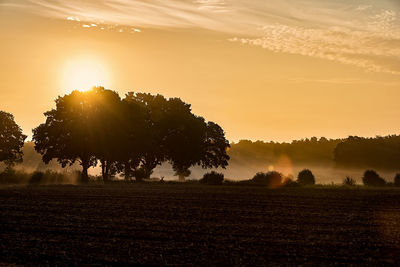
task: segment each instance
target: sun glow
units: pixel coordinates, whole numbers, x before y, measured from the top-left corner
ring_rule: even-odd
[[[68,61],[64,68],[62,80],[62,87],[65,92],[70,92],[76,90],[84,91],[88,90],[94,86],[103,86],[108,87],[109,79],[108,72],[103,64],[97,60],[89,59],[78,59]]]

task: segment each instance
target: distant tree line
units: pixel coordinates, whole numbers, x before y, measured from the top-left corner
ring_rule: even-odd
[[[253,142],[248,140],[242,140],[237,143],[232,143],[229,153],[233,164],[242,162],[265,163],[275,164],[283,155],[288,157],[295,164],[301,164],[334,165],[341,167],[371,168],[396,170],[400,169],[400,135],[390,135],[383,137],[365,138],[353,136],[343,139],[312,138],[292,141],[291,143],[264,142],[260,141]]]
[[[70,94],[57,98],[55,108],[45,113],[46,121],[33,130],[33,139],[36,151],[40,153],[45,164],[56,158],[62,166],[71,165],[78,161],[82,168],[82,181],[88,181],[88,168],[94,166],[100,161],[103,180],[107,181],[115,174],[120,173],[127,179],[134,178],[138,180],[149,178],[155,167],[166,161],[170,162],[176,175],[182,180],[190,174],[190,167],[196,165],[206,168],[227,167],[229,157],[226,152],[229,146],[222,128],[214,122],[206,122],[202,117],[194,115],[191,111],[191,106],[178,98],[166,98],[161,95],[154,95],[146,93],[128,93],[123,100],[115,91],[99,87],[95,87],[87,92],[74,91]]]
[[[229,152],[232,164],[245,162],[259,164],[261,163],[266,164],[275,164],[282,156],[286,156],[294,163],[300,163],[333,164],[333,152],[338,143],[342,141],[341,139],[328,139],[323,137],[319,139],[315,137],[299,140],[295,140],[289,143],[285,142],[281,143],[277,142],[270,142],[242,140],[237,143],[232,143]]]
[[[333,153],[335,162],[339,167],[354,167],[385,169],[400,169],[400,135],[390,135],[383,137],[378,136],[374,138],[364,138],[355,136],[351,136],[339,143],[335,148]]]

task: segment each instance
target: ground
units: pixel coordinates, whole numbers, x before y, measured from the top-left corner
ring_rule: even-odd
[[[89,264],[106,265],[127,264],[185,266],[196,265],[283,265],[312,264],[316,265],[351,264],[379,265],[400,263],[400,190],[392,189],[297,188],[269,189],[260,187],[214,186],[191,184],[152,184],[67,186],[9,186],[0,189],[0,265],[76,265]]]

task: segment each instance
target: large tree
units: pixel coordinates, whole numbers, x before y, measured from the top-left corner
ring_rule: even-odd
[[[3,162],[9,167],[16,163],[22,162],[22,158],[23,154],[22,149],[25,140],[27,136],[23,134],[21,128],[15,123],[13,115],[4,111],[0,111],[0,162]]]
[[[108,132],[113,130],[109,124],[109,117],[102,118],[102,116],[108,115],[104,110],[113,108],[113,104],[109,105],[109,99],[116,98],[115,93],[102,87],[94,87],[93,89],[85,92],[75,91],[68,95],[56,98],[56,108],[44,113],[46,117],[46,122],[33,129],[33,140],[35,143],[35,148],[42,156],[43,161],[47,163],[55,158],[64,168],[67,164],[71,165],[78,160],[82,167],[82,182],[88,182],[88,168],[96,165],[98,157],[107,162],[111,157],[106,153],[110,153],[108,145],[106,149],[98,146],[103,144],[110,145],[108,136]]]
[[[134,177],[138,180],[149,177],[155,167],[165,161],[169,161],[178,176],[182,179],[190,174],[189,167],[198,164],[205,168],[218,167],[225,167],[229,158],[226,153],[229,143],[225,138],[223,130],[215,123],[206,123],[202,117],[195,116],[191,111],[190,105],[177,98],[166,99],[164,96],[129,92],[122,101],[116,92],[95,86],[92,90],[84,92],[75,91],[56,100],[56,108],[45,113],[46,121],[33,130],[33,139],[35,143],[35,148],[41,155],[45,164],[55,158],[63,167],[78,160],[82,166],[82,176],[84,181],[88,180],[87,170],[91,166],[96,166],[97,160],[101,162],[103,180],[107,182],[112,174],[123,172],[126,179]]]
[[[168,103],[166,98],[161,95],[154,95],[146,93],[137,93],[130,92],[126,96],[123,102],[127,104],[130,108],[127,116],[130,136],[126,143],[129,149],[128,158],[131,163],[130,170],[137,181],[150,177],[155,167],[165,161],[166,157],[165,144],[164,140],[166,132],[165,118],[167,111],[167,107]]]

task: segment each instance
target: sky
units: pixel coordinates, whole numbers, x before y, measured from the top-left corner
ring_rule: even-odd
[[[158,93],[171,97],[178,97],[191,104],[193,112],[221,125],[230,141],[237,141],[241,139],[287,141],[314,136],[336,138],[351,135],[367,136],[400,134],[400,24],[400,0],[149,0],[145,1],[129,0],[0,0],[0,109],[12,113],[26,135],[31,136],[31,129],[44,122],[43,112],[53,108],[55,99],[76,89],[84,90],[94,85],[101,85],[119,92],[122,98],[128,91]]]

